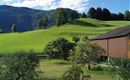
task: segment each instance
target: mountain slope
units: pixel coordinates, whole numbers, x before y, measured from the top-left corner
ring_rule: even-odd
[[[42,17],[46,15],[49,15],[50,21],[51,19],[50,23],[52,23],[49,25],[52,25],[54,21],[53,15],[54,17],[54,13],[53,9],[52,11],[45,11],[32,9],[24,7],[15,7],[4,5],[0,5],[0,29],[1,29],[5,32],[10,32],[11,30],[11,26],[14,24],[16,24],[17,28],[17,31],[25,31],[34,29],[35,27],[36,22]]]
[[[64,25],[60,27],[57,27],[55,26],[52,28],[44,30],[39,30],[31,31],[20,33],[12,33],[0,34],[0,41],[1,39],[0,48],[1,49],[0,52],[1,54],[8,53],[12,53],[24,50],[24,51],[28,51],[32,49],[37,52],[42,52],[45,46],[48,42],[53,40],[59,37],[64,37],[70,40],[72,36],[77,35],[81,36],[84,35],[88,35],[90,37],[96,36],[97,35],[102,34],[113,29],[127,25],[130,25],[130,21],[103,21],[92,19],[86,18],[88,19],[83,18],[82,19],[74,21],[74,22]]]

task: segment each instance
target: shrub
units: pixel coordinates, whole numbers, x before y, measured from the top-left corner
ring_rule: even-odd
[[[110,71],[112,75],[115,79],[118,75],[119,76],[118,79],[120,76],[121,79],[126,80],[130,80],[130,59],[124,58],[110,58],[109,60],[109,64],[112,66],[108,69],[109,71],[109,73]]]
[[[69,56],[70,50],[72,50],[73,49],[75,44],[69,41],[64,38],[59,38],[55,40],[48,43],[44,49],[44,52],[48,54],[50,57],[50,58],[54,58],[62,56],[64,59],[65,61]]]
[[[0,73],[0,80],[38,80],[39,78],[39,72],[38,68],[39,60],[36,56],[37,55],[31,54],[27,54],[23,52],[21,52],[19,53],[14,55],[10,55],[3,57],[3,59],[1,61],[2,64],[0,70],[1,68]]]
[[[72,39],[75,43],[79,42],[80,40],[81,39],[77,36],[73,36]]]
[[[63,77],[61,78],[64,80],[83,80],[83,71],[80,66],[79,66],[76,64],[72,64],[72,67],[64,73]]]
[[[100,55],[105,52],[103,48],[102,48],[96,44],[91,43],[91,42],[86,35],[83,39],[83,42],[80,43],[76,46],[75,51],[72,51],[72,62],[74,62],[84,64],[88,64],[88,69],[91,69],[91,66],[92,62],[98,63],[99,61]]]

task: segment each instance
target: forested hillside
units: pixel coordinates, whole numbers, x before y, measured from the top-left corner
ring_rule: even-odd
[[[38,21],[38,20],[47,15],[49,16],[49,24],[50,26],[54,24],[54,17],[53,19],[54,15],[54,11],[52,10],[53,11],[48,11],[38,10],[32,9],[25,7],[16,7],[4,5],[0,5],[0,29],[2,29],[2,32],[11,32],[11,28],[13,24],[15,24],[17,28],[17,32],[26,31],[32,30],[36,28],[36,24]]]

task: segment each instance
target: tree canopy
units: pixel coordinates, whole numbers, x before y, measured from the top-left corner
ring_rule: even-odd
[[[130,59],[124,58],[110,58],[109,60],[110,68],[109,66],[108,70],[111,74],[113,77],[113,78],[117,78],[119,80],[123,79],[124,80],[130,80]]]
[[[71,21],[79,18],[79,13],[77,11],[66,8],[57,8],[55,12],[55,24],[58,26],[62,25]]]
[[[81,16],[81,18],[87,18],[87,14],[86,13],[82,13]]]
[[[91,7],[88,12],[88,17],[91,18],[101,20],[130,20],[130,11],[126,10],[128,11],[125,11],[125,13],[121,13],[121,12],[117,14],[118,13],[111,13],[108,9],[104,8],[102,9],[101,7],[95,8]]]
[[[130,20],[130,11],[125,11],[124,18],[126,20]]]
[[[70,49],[71,51],[74,47],[74,43],[73,43],[69,41],[64,38],[59,38],[55,40],[48,43],[45,48],[44,51],[44,52],[48,54],[49,56],[54,58],[58,56],[62,56],[64,59],[64,60],[68,59],[66,58],[69,57]]]
[[[97,18],[97,13],[95,9],[96,8],[91,7],[88,12],[88,17],[95,19]]]
[[[49,20],[48,16],[46,16],[44,17],[37,22],[37,27],[40,29],[47,28],[49,21]]]
[[[28,54],[21,52],[20,53],[20,54],[11,55],[3,57],[3,58],[4,59],[0,60],[2,64],[0,64],[0,80],[38,80],[39,74],[38,67],[39,61],[37,57],[31,53],[32,54]]]
[[[90,40],[86,38],[86,35],[85,38],[82,39],[84,39],[83,42],[78,43],[78,44],[75,49],[72,53],[72,61],[76,62],[77,63],[87,64],[86,63],[88,64],[88,69],[92,69],[91,68],[90,64],[93,62],[97,63],[99,61],[101,54],[105,53],[105,50],[99,46],[95,44],[90,42]]]

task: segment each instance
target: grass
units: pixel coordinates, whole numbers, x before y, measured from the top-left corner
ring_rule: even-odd
[[[42,75],[45,79],[46,77],[46,80],[61,80],[61,78],[65,71],[66,70],[70,67],[71,67],[70,63],[68,61],[60,60],[41,60],[40,63],[40,70],[44,72]],[[109,74],[104,71],[96,71],[88,70],[87,67],[83,67],[84,73],[86,75],[91,75],[92,76],[92,80],[112,80]]]
[[[103,21],[92,19],[86,18],[88,19],[82,18],[82,19],[74,21],[74,22],[67,24],[64,25],[60,27],[55,27],[55,26],[52,28],[44,30],[37,30],[25,32],[20,33],[16,32],[17,33],[12,33],[0,34],[0,54],[10,54],[21,51],[25,51],[27,52],[31,50],[33,50],[37,52],[42,52],[45,46],[48,42],[53,40],[59,37],[64,37],[68,39],[69,40],[71,40],[71,37],[75,35],[80,35],[78,36],[87,35],[90,37],[93,37],[104,33],[113,29],[127,25],[130,25],[130,22],[128,21]]]
[[[70,66],[69,62],[61,60],[41,60],[40,63],[40,70],[44,72],[42,76],[46,78],[48,79],[46,80],[56,80],[60,79],[65,71],[66,70],[70,67]]]

